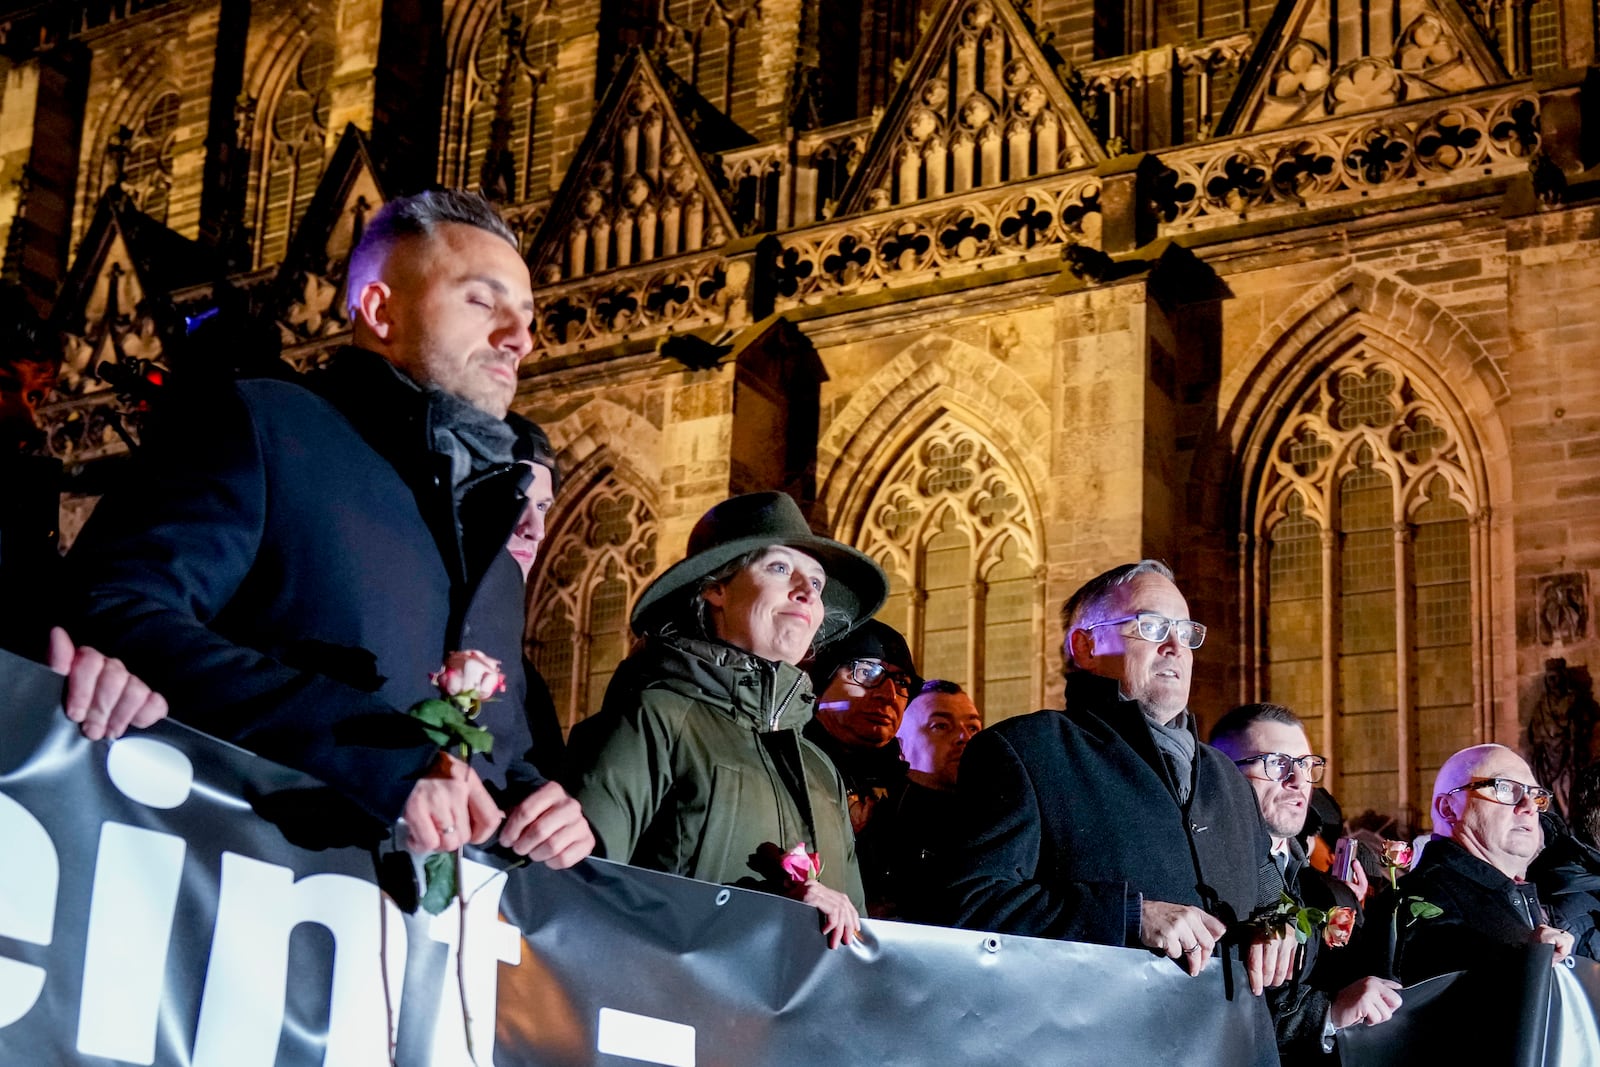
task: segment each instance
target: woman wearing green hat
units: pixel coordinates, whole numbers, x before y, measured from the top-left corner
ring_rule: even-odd
[[[797,665],[819,644],[847,633],[878,610],[887,594],[887,581],[874,561],[852,548],[812,533],[792,498],[780,493],[756,493],[729,499],[708,512],[691,532],[687,558],[668,569],[639,597],[630,622],[643,640],[616,672],[600,712],[574,729],[568,756],[570,787],[596,832],[596,855],[706,881],[785,893],[818,908],[834,947],[855,935],[863,898],[844,788],[830,760],[801,734],[815,703],[808,677]],[[785,873],[775,856],[802,844],[821,859],[821,872],[810,881]]]

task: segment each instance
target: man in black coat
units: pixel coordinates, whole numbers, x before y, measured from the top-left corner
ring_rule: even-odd
[[[1187,708],[1194,650],[1204,638],[1165,564],[1147,560],[1115,567],[1086,583],[1065,604],[1067,707],[1002,721],[977,735],[963,756],[957,794],[966,816],[964,839],[951,856],[950,917],[960,926],[1123,946],[1142,945],[1180,961],[1192,975],[1199,973],[1231,925],[1279,902],[1279,878],[1253,794],[1229,759],[1198,740]],[[1249,947],[1252,991],[1283,983],[1293,963],[1293,941],[1260,936]]]
[[[1298,905],[1330,913],[1337,908],[1348,909],[1355,928],[1345,927],[1348,937],[1371,936],[1360,928],[1360,902],[1350,886],[1310,866],[1299,840],[1311,809],[1313,788],[1325,769],[1326,759],[1313,753],[1301,721],[1288,709],[1276,704],[1252,704],[1234,708],[1213,727],[1210,742],[1238,766],[1255,795],[1265,825],[1272,840],[1272,855],[1283,876],[1282,891]],[[1360,947],[1349,943],[1330,945],[1323,940],[1324,928],[1317,928],[1305,942],[1290,980],[1267,994],[1276,1028],[1281,1060],[1285,1066],[1328,1062],[1336,1032],[1356,1024],[1376,1025],[1388,1020],[1401,1003],[1398,982],[1359,973]]]
[[[1431,802],[1435,831],[1414,868],[1398,881],[1398,894],[1385,897],[1373,908],[1372,922],[1392,924],[1396,934],[1392,973],[1408,986],[1435,976],[1474,967],[1491,967],[1509,950],[1537,942],[1555,945],[1555,963],[1560,963],[1573,951],[1573,935],[1550,925],[1533,885],[1524,880],[1529,865],[1543,847],[1538,812],[1549,805],[1550,793],[1534,782],[1531,768],[1515,751],[1495,743],[1468,748],[1449,757],[1438,773]]]
[[[404,817],[414,849],[450,849],[499,834],[501,844],[557,867],[587,856],[594,840],[574,800],[534,771],[523,703],[521,574],[505,545],[524,506],[530,471],[512,460],[517,431],[506,419],[520,362],[531,349],[532,284],[513,237],[490,205],[477,196],[445,191],[390,202],[372,219],[352,257],[347,279],[354,340],[315,381],[242,381],[150,435],[128,480],[101,503],[72,555],[82,589],[80,636],[125,662],[169,698],[175,718],[318,777],[385,821]],[[478,649],[510,666],[508,691],[486,706],[480,722],[496,735],[493,752],[465,761],[429,742],[405,710],[432,694],[428,677],[451,651]]]

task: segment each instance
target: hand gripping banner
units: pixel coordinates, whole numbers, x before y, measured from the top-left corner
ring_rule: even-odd
[[[361,836],[345,802],[320,783],[171,722],[114,742],[86,742],[60,712],[61,678],[0,652],[0,1065],[155,1064],[170,1067],[549,1065],[950,1065],[1275,1064],[1270,1024],[1236,962],[1230,1000],[1220,962],[1192,980],[1169,961],[1136,951],[870,920],[859,946],[829,952],[813,910],[792,901],[591,860],[568,872],[509,866],[512,857],[474,851],[466,865],[467,909],[408,916],[378,889],[383,847],[343,843]]]

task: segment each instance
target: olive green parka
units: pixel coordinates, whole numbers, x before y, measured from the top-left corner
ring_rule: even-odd
[[[595,855],[709,882],[772,890],[783,887],[754,855],[765,842],[785,850],[802,841],[825,861],[820,882],[847,894],[859,910],[864,902],[844,788],[836,770],[820,749],[800,735],[815,702],[806,673],[790,664],[770,662],[726,643],[675,637],[651,637],[619,667],[598,713],[573,729],[567,764],[569,787],[596,832]]]

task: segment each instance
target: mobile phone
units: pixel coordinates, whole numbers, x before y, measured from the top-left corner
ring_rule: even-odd
[[[1351,877],[1352,869],[1357,859],[1357,842],[1353,837],[1344,836],[1337,841],[1330,872],[1336,879],[1347,882]]]

